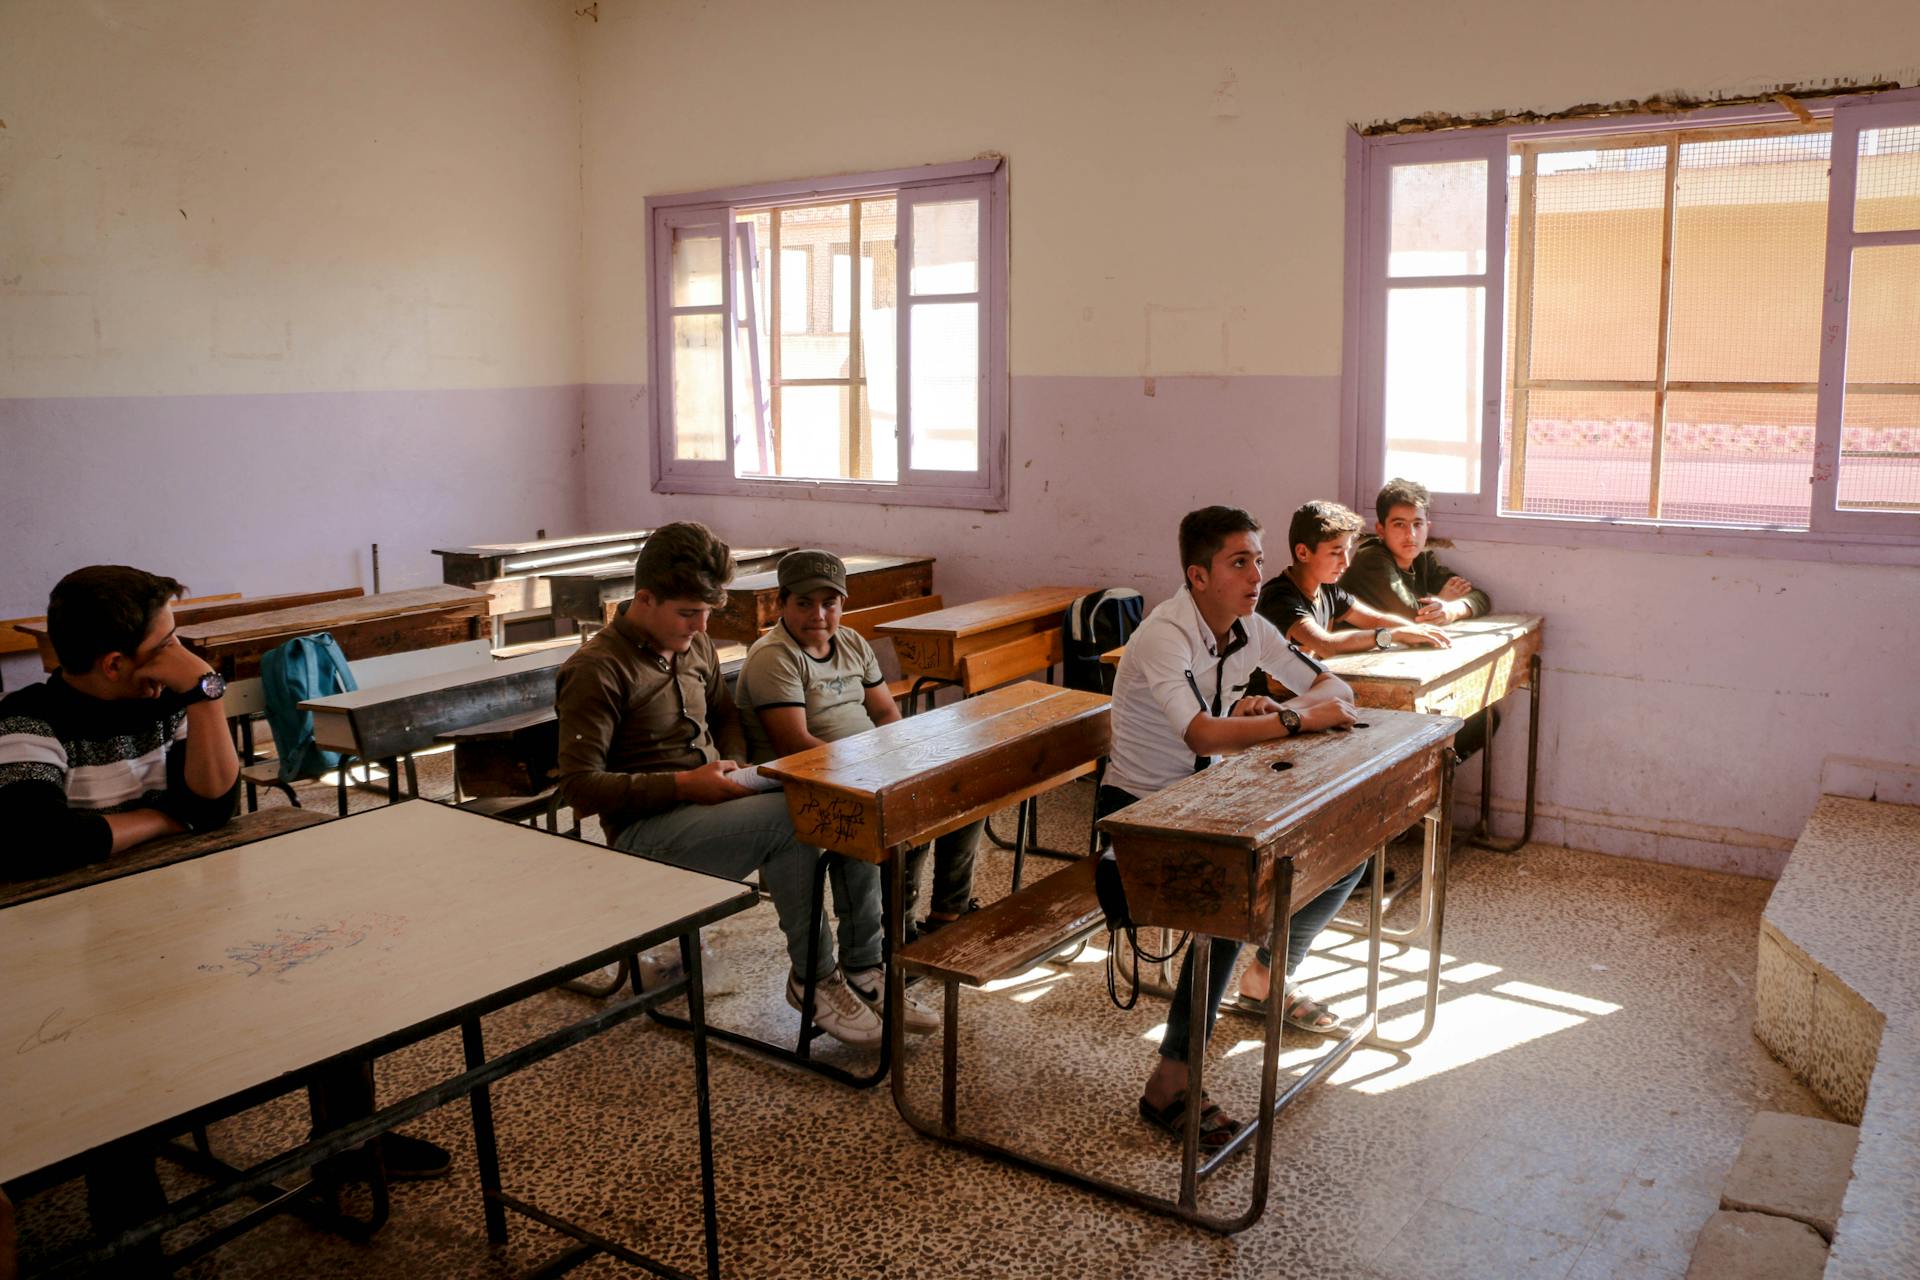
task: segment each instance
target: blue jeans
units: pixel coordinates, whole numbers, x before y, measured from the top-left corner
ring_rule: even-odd
[[[1291,975],[1308,952],[1313,941],[1344,904],[1367,866],[1364,862],[1325,891],[1293,912],[1288,927],[1287,963],[1279,986],[1284,989],[1284,978]],[[1161,1057],[1187,1062],[1192,984],[1192,952],[1183,961],[1160,1048]],[[1207,1034],[1209,1038],[1242,944],[1238,939],[1212,938],[1210,953]],[[1102,786],[1096,796],[1096,821],[1135,802],[1137,798],[1115,787]],[[1269,963],[1265,947],[1260,950],[1263,961]]]
[[[956,917],[965,912],[972,898],[975,862],[986,820],[981,820],[936,838],[932,845],[918,845],[906,853],[904,913],[909,919],[917,901],[919,875],[931,851],[934,866],[928,909],[943,916]]]
[[[826,978],[836,966],[833,942],[823,918],[816,922],[812,912],[812,884],[820,851],[799,842],[792,826],[784,793],[768,792],[712,805],[685,804],[638,820],[619,832],[610,843],[614,849],[739,882],[758,870],[761,885],[772,898],[796,978],[804,977],[810,936],[817,946],[814,978]],[[880,962],[876,939],[872,964]],[[851,967],[860,967],[857,956],[850,958]]]

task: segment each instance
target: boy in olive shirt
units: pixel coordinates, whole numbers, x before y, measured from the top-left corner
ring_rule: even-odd
[[[759,763],[867,731],[902,718],[869,645],[859,633],[839,625],[847,589],[844,562],[829,552],[810,549],[790,552],[777,565],[781,619],[751,646],[737,678],[736,699],[741,709],[750,759]],[[878,1012],[884,995],[881,943],[881,868],[875,864],[830,853],[825,855],[839,933],[842,968],[852,992]],[[939,1025],[934,1010],[908,995],[902,1017],[909,1033],[927,1033]],[[968,890],[971,884],[972,847],[965,858]],[[972,826],[957,834],[977,842],[978,832]]]
[[[1395,478],[1384,486],[1376,498],[1376,532],[1361,539],[1341,583],[1355,598],[1382,611],[1408,614],[1419,622],[1441,627],[1490,612],[1490,596],[1441,562],[1427,546],[1430,530],[1428,489],[1416,482]],[[1481,748],[1498,721],[1497,709],[1489,708],[1467,719],[1455,742],[1456,753],[1464,760]]]
[[[1410,616],[1417,622],[1442,626],[1490,612],[1489,595],[1439,561],[1437,555],[1426,547],[1431,529],[1429,517],[1430,492],[1417,482],[1395,478],[1383,487],[1376,500],[1376,533],[1361,537],[1341,583],[1354,597],[1380,611]]]

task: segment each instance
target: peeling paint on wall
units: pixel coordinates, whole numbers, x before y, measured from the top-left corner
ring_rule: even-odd
[[[1509,126],[1565,120],[1637,115],[1677,114],[1704,108],[1741,105],[1856,94],[1887,92],[1920,83],[1920,76],[1909,74],[1898,80],[1835,80],[1781,83],[1759,92],[1699,96],[1678,90],[1608,103],[1583,103],[1552,111],[1505,110],[1463,115],[1432,112],[1396,120],[1353,126],[1363,137],[1495,126]]]

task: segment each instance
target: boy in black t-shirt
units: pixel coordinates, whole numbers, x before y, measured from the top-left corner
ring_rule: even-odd
[[[1256,609],[1288,638],[1316,658],[1401,644],[1449,647],[1451,642],[1441,629],[1381,611],[1361,602],[1336,585],[1350,561],[1354,534],[1362,527],[1359,517],[1340,504],[1313,500],[1297,509],[1289,524],[1292,563],[1263,586]],[[1336,624],[1357,630],[1334,630]]]

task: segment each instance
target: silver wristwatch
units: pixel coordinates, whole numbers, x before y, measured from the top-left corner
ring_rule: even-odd
[[[1377,649],[1390,649],[1393,645],[1393,627],[1382,627],[1375,630],[1375,644]]]

